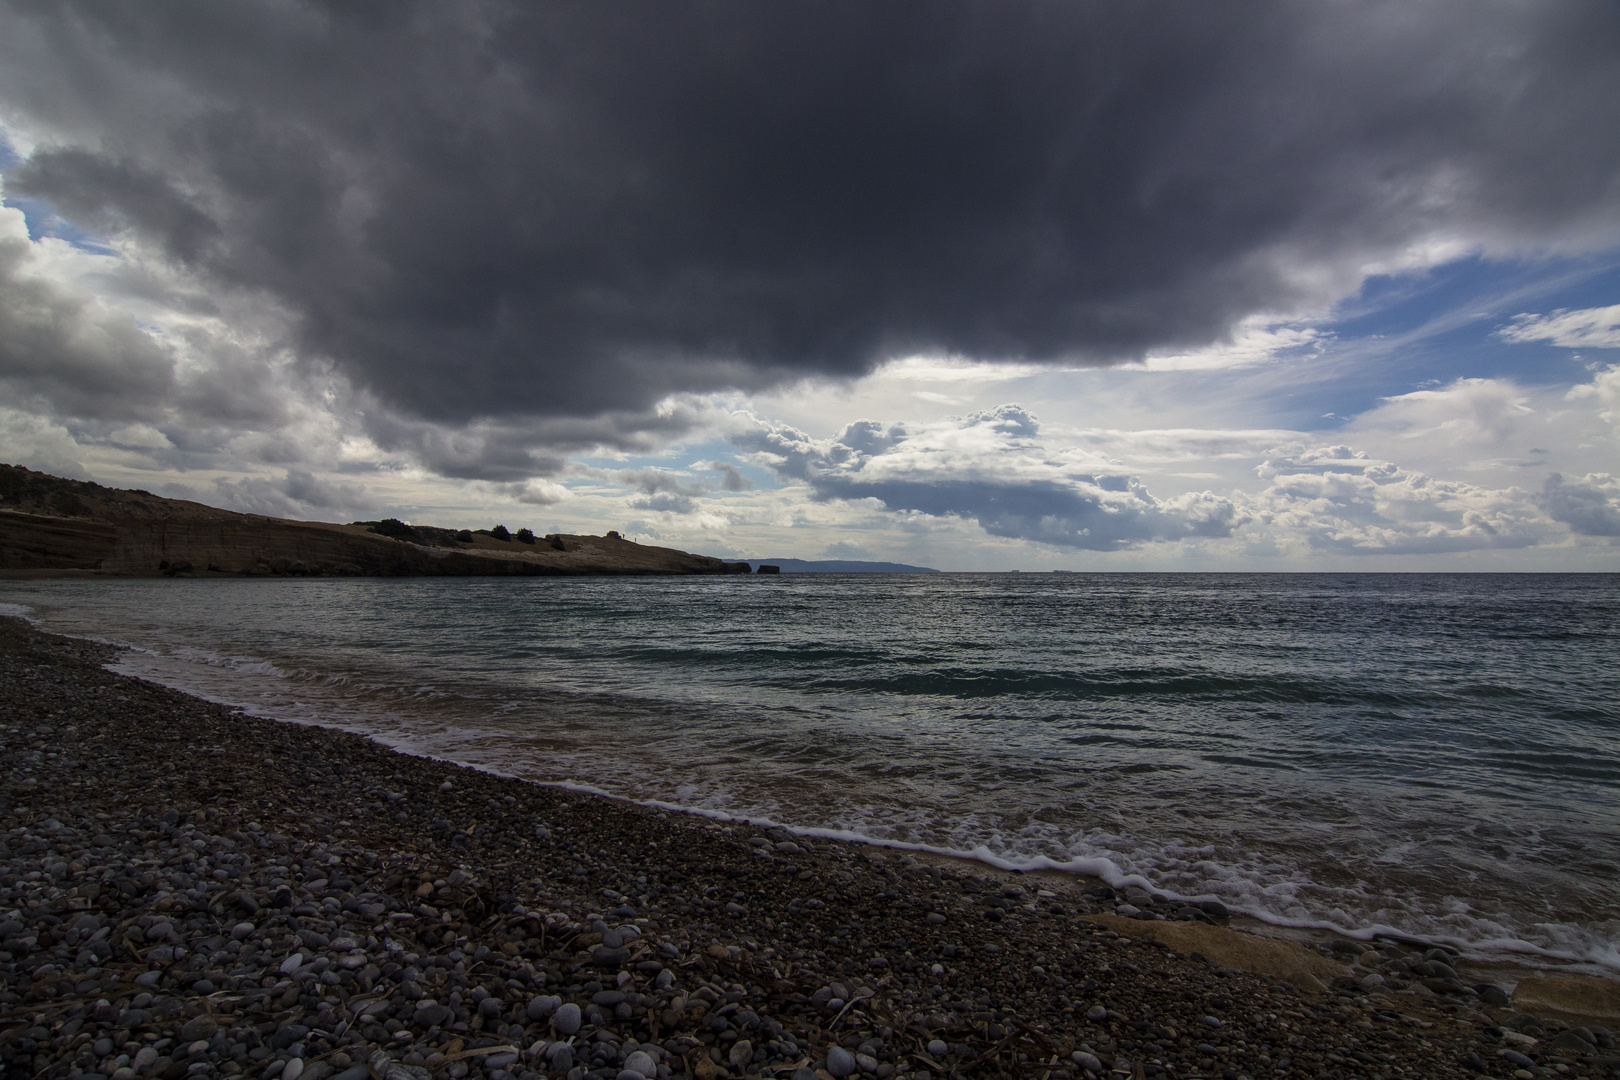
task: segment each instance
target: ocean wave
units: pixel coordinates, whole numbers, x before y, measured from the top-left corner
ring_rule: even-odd
[[[1303,590],[1290,599],[1321,636],[1311,651],[1297,645],[1236,663],[1230,622],[1212,641],[1147,624],[1122,629],[1109,657],[1035,639],[1022,626],[1002,641],[928,643],[932,623],[861,640],[865,624],[788,626],[777,613],[710,606],[702,582],[652,592],[639,583],[598,582],[446,587],[435,582],[346,587],[338,607],[312,582],[293,593],[262,583],[207,583],[238,601],[228,619],[205,608],[163,611],[176,594],[160,585],[122,590],[132,610],[122,622],[105,602],[72,616],[72,598],[107,599],[105,592],[39,589],[51,623],[130,640],[115,668],[263,716],[360,732],[399,750],[538,782],[718,819],[776,823],[798,833],[1146,888],[1180,900],[1213,899],[1268,925],[1362,938],[1396,936],[1447,944],[1472,957],[1620,974],[1620,906],[1605,892],[1620,845],[1610,810],[1620,778],[1620,728],[1613,672],[1560,655],[1546,662],[1563,676],[1552,680],[1518,655],[1480,659],[1481,634],[1451,626],[1448,643],[1377,616],[1383,637],[1349,635],[1312,606],[1333,603],[1331,591]],[[796,617],[813,620],[842,591],[883,585],[826,582]],[[942,588],[966,588],[946,581],[891,598],[893,608]],[[1588,627],[1579,640],[1606,657],[1601,635]]]

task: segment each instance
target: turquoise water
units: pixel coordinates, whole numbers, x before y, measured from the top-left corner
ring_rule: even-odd
[[[265,714],[368,731],[391,744],[543,781],[572,783],[626,797],[973,855],[1006,865],[1063,867],[1190,896],[1211,896],[1273,923],[1398,932],[1452,942],[1479,956],[1554,959],[1620,975],[1620,576],[1385,575],[787,575],[775,578],[509,580],[259,580],[0,583],[0,596],[51,628],[129,644],[120,668]]]

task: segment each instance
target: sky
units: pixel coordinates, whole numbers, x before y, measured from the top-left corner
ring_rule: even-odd
[[[1620,7],[1607,0],[1360,2],[1085,0],[614,3],[0,0],[0,461],[275,516],[604,533],[721,556],[874,559],[960,570],[1620,571]]]

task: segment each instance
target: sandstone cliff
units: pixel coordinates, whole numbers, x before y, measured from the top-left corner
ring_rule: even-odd
[[[629,542],[612,533],[604,536],[553,535],[529,544],[492,535],[430,528],[404,529],[400,535],[384,535],[371,526],[296,521],[230,512],[201,504],[63,479],[13,466],[0,465],[0,574],[11,577],[68,574],[107,576],[200,576],[289,575],[334,576],[676,574],[747,574],[749,565]]]

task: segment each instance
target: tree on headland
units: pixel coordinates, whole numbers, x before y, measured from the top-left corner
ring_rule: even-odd
[[[520,528],[515,535],[515,538],[518,542],[531,545],[535,543],[535,536],[531,530],[527,528]]]
[[[490,535],[497,539],[504,541],[510,541],[511,535],[504,525],[497,524],[490,532]]]

